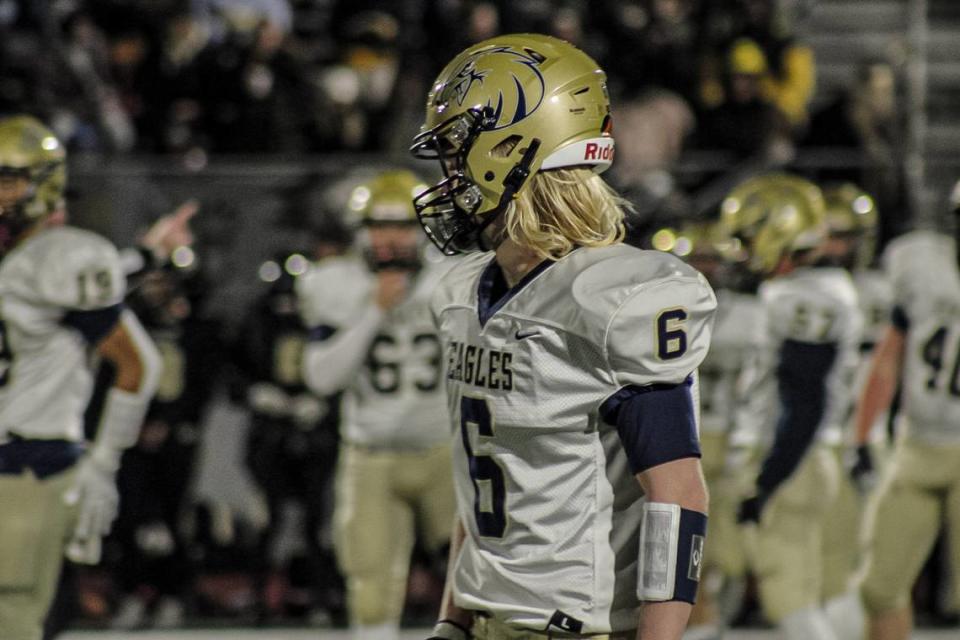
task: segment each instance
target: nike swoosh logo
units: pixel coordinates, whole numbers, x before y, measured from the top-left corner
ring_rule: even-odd
[[[519,341],[528,338],[535,336],[540,335],[540,329],[531,329],[529,330],[518,330],[515,334],[515,339]]]

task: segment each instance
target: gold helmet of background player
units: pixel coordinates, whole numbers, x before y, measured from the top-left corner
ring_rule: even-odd
[[[824,186],[823,193],[826,210],[826,221],[828,233],[835,238],[848,238],[854,242],[850,250],[855,255],[851,256],[852,266],[866,266],[872,259],[875,248],[878,214],[874,199],[857,185],[850,183],[842,183]]]
[[[410,170],[390,170],[382,173],[354,188],[349,198],[348,208],[361,227],[357,237],[358,246],[370,268],[375,271],[390,269],[416,271],[423,265],[421,253],[423,234],[417,229],[417,217],[412,200],[427,188],[425,183]]]
[[[826,220],[829,233],[834,234],[855,234],[872,233],[876,228],[878,217],[876,206],[872,197],[857,185],[850,183],[823,186],[823,194],[826,210]]]
[[[66,184],[65,150],[53,132],[32,116],[20,115],[0,119],[0,178],[25,178],[22,189],[7,202],[0,202],[0,215],[5,224],[23,227],[63,207]]]
[[[592,167],[598,174],[611,165],[614,152],[605,75],[596,62],[573,45],[553,37],[532,34],[498,36],[467,48],[442,70],[428,94],[425,121],[410,150],[415,157],[439,159],[445,178],[415,200],[417,212],[429,238],[446,254],[475,250],[480,234],[528,183],[527,177],[539,171],[567,167]]]
[[[362,225],[381,224],[416,224],[417,217],[412,200],[428,188],[425,182],[411,171],[400,169],[387,171],[354,188],[350,195],[348,205],[350,212]]]
[[[822,192],[817,185],[801,177],[783,173],[774,173],[751,178],[731,191],[721,204],[721,222],[728,234],[741,240],[750,256],[750,269],[762,273],[770,273],[776,268],[782,257],[796,251],[813,249],[820,245],[825,235],[825,206]]]

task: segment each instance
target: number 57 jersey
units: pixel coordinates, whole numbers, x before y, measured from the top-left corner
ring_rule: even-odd
[[[637,628],[637,562],[642,492],[629,467],[616,427],[603,421],[604,409],[626,392],[654,389],[656,385],[689,385],[693,406],[697,395],[695,370],[707,352],[716,299],[701,274],[667,254],[618,245],[604,248],[579,248],[560,260],[544,262],[501,297],[490,292],[506,286],[492,254],[473,255],[460,262],[442,281],[433,302],[447,359],[447,398],[455,430],[454,470],[459,516],[468,533],[453,570],[455,601],[462,607],[483,611],[516,626],[543,630],[553,619],[577,633],[603,633]]]

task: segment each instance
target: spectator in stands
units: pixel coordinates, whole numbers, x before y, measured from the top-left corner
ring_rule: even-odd
[[[323,123],[322,150],[345,149],[356,151],[373,151],[387,149],[395,121],[391,116],[392,100],[396,92],[400,75],[400,25],[396,17],[387,11],[373,10],[356,13],[343,25],[344,42],[340,59],[325,70],[320,79],[326,101],[332,108],[327,121]]]
[[[748,38],[760,47],[766,59],[765,69],[760,76],[760,95],[779,109],[791,127],[800,128],[807,122],[809,105],[815,89],[815,64],[812,50],[795,39],[789,31],[789,26],[776,9],[775,0],[737,0],[731,19],[730,36],[723,50],[729,50],[732,41]],[[706,56],[703,64],[700,97],[706,107],[715,106],[725,99],[722,77],[722,56]]]
[[[118,96],[110,74],[108,39],[88,11],[78,5],[67,5],[70,9],[55,13],[50,26],[59,40],[51,55],[49,41],[45,42],[42,51],[55,60],[54,67],[46,75],[49,79],[52,98],[50,122],[52,127],[70,148],[92,151],[130,151],[136,142],[135,129]]]
[[[610,74],[613,94],[628,98],[651,87],[667,88],[693,103],[696,96],[699,38],[700,28],[696,20],[699,6],[699,0],[635,0],[631,2],[608,2],[600,7],[604,29],[609,34],[607,51],[602,57]]]
[[[210,44],[197,58],[197,101],[200,107],[202,126],[208,138],[208,147],[214,152],[282,152],[301,151],[310,145],[314,97],[301,64],[284,46],[286,35],[281,22],[274,22],[270,13],[258,14],[242,4],[233,8],[229,5],[224,7],[230,29],[223,42]]]
[[[889,213],[880,220],[881,243],[901,231],[906,218],[903,214],[906,205],[905,182],[901,160],[904,148],[904,121],[897,107],[896,73],[887,61],[872,59],[860,63],[855,79],[849,88],[813,116],[803,145],[807,147],[834,150],[832,157],[837,157],[836,150],[845,149],[851,152],[840,160],[849,162],[847,166],[822,169],[818,174],[820,181],[847,181],[859,184],[877,200],[878,210]],[[898,220],[898,213],[904,219]]]
[[[724,100],[716,106],[703,112],[697,125],[694,146],[701,149],[732,151],[739,157],[787,158],[791,147],[788,124],[783,114],[763,96],[764,79],[769,70],[767,58],[760,46],[751,39],[742,38],[733,42],[725,57],[725,66],[722,85]]]

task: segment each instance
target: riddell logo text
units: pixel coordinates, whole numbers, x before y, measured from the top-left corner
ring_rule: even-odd
[[[588,143],[585,148],[584,160],[612,160],[614,153],[614,144],[607,144],[602,146],[596,143]]]

